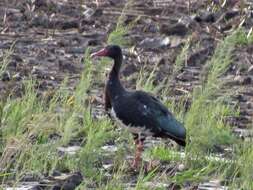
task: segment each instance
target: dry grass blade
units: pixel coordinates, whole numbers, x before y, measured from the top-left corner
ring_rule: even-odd
[[[17,155],[24,149],[25,143],[21,141],[23,140],[12,138],[13,139],[8,139],[8,142],[7,142],[4,150],[1,156],[0,163],[0,172],[5,172],[11,164],[13,164],[16,160],[16,155]]]

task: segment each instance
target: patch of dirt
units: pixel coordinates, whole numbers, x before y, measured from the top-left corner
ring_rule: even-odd
[[[172,69],[178,55],[186,43],[190,40],[189,52],[177,74],[173,76],[170,85],[173,89],[169,98],[177,100],[192,92],[193,88],[201,84],[201,79],[207,62],[213,54],[217,44],[235,28],[240,25],[248,32],[252,31],[253,21],[253,3],[246,0],[244,5],[234,1],[229,1],[222,7],[214,0],[212,6],[205,1],[162,0],[134,1],[125,8],[127,1],[123,0],[106,0],[98,6],[92,1],[40,0],[9,0],[0,2],[0,62],[4,59],[7,52],[12,48],[12,53],[8,59],[9,63],[6,71],[2,74],[0,82],[0,92],[2,97],[14,91],[15,96],[20,96],[22,89],[22,81],[32,78],[37,79],[39,92],[43,94],[48,91],[57,89],[65,77],[69,77],[69,89],[73,89],[78,82],[81,71],[86,67],[82,64],[85,50],[89,47],[96,49],[105,45],[109,34],[114,28],[119,16],[124,12],[123,21],[126,25],[137,18],[137,21],[126,36],[134,48],[124,49],[125,60],[126,64],[122,70],[124,77],[135,76],[128,80],[122,77],[126,87],[135,88],[136,75],[145,64],[147,71],[152,71],[154,66],[158,65],[155,83],[160,84],[162,80],[172,74]],[[234,61],[229,71],[223,77],[227,82],[227,86],[233,90],[231,105],[238,105],[240,109],[240,116],[228,118],[235,131],[240,132],[239,128],[247,129],[252,127],[253,115],[253,45],[245,45],[236,49],[234,53]],[[97,99],[101,100],[103,91],[103,85],[99,84],[96,90],[91,92],[96,92]],[[97,101],[93,108],[102,111],[102,101]]]

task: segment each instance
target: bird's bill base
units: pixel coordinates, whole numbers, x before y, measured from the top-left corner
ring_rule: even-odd
[[[92,53],[90,57],[92,58],[97,56],[101,56],[99,57],[103,56],[107,56],[108,52],[105,48],[103,49],[98,51],[94,53]]]

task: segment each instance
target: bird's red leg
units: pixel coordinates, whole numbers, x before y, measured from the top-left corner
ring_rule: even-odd
[[[135,157],[133,162],[132,165],[133,168],[138,168],[141,161],[141,158],[143,150],[143,141],[142,141],[138,139],[136,139],[135,142],[136,149],[135,153]]]
[[[110,113],[109,112],[112,107],[111,104],[107,89],[105,89],[104,94],[104,106],[106,114],[110,117]]]

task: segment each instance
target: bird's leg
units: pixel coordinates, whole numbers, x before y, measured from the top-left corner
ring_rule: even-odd
[[[112,108],[110,100],[108,93],[108,92],[105,88],[104,95],[104,106],[106,114],[110,117],[111,117],[110,112],[111,108]]]
[[[137,138],[135,141],[135,144],[136,148],[134,162],[133,160],[132,167],[134,168],[138,168],[141,161],[142,151],[143,153],[143,146],[144,148],[143,143],[143,141],[141,139]]]

